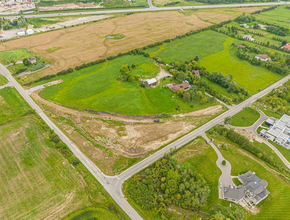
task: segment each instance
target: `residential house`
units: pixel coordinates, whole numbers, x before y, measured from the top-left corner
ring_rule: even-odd
[[[178,84],[174,83],[165,85],[164,88],[168,88],[174,92],[176,93],[177,91],[181,89],[188,90],[190,88],[190,84],[188,82],[184,82],[180,84]]]
[[[245,35],[244,34],[243,39],[250,41],[254,41],[254,37],[253,39],[251,35]]]
[[[250,27],[246,24],[240,24],[240,27],[248,28]]]
[[[246,48],[246,46],[241,44],[240,44],[236,47],[241,48]]]
[[[257,59],[263,61],[268,61],[272,59],[266,54],[259,54],[254,57]]]
[[[30,57],[29,56],[28,61],[32,64],[36,63],[36,58],[32,57]]]
[[[191,71],[193,75],[194,74],[199,77],[201,73],[200,72],[199,70],[193,70]]]
[[[286,44],[285,46],[281,47],[286,50],[290,50],[290,43]]]
[[[258,24],[258,28],[265,30],[267,29],[267,26],[260,24]]]
[[[238,180],[243,184],[239,186],[235,186],[224,187],[223,189],[224,195],[224,199],[227,200],[237,203],[243,202],[249,206],[257,205],[259,203],[263,200],[269,195],[269,191],[266,188],[268,185],[267,181],[259,178],[256,174],[250,171],[246,173],[238,176]]]

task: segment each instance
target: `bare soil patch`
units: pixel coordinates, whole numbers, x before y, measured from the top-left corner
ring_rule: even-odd
[[[6,42],[1,44],[0,51],[21,48],[26,48],[37,54],[46,58],[52,65],[51,67],[30,75],[21,77],[21,82],[28,82],[37,79],[46,75],[54,74],[62,70],[112,55],[148,45],[148,44],[174,37],[185,33],[191,30],[194,30],[209,26],[214,22],[218,22],[235,18],[244,11],[250,11],[246,8],[234,8],[232,9],[215,9],[211,11],[206,11],[200,10],[189,15],[185,15],[176,11],[140,13],[122,17],[115,18],[71,28],[63,29]],[[104,36],[117,33],[121,33],[125,35],[124,39],[116,40],[108,39]],[[62,49],[49,53],[47,50],[54,47],[61,47]],[[252,12],[261,8],[251,8]]]

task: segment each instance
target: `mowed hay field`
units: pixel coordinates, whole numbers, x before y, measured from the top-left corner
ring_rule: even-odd
[[[282,76],[271,71],[264,67],[251,65],[249,62],[239,59],[236,54],[235,48],[231,47],[232,43],[238,44],[244,42],[244,41],[237,40],[226,35],[214,31],[208,30],[180,39],[169,42],[156,47],[150,48],[147,51],[151,57],[156,57],[161,58],[164,62],[169,63],[173,61],[184,61],[191,60],[198,56],[200,65],[205,67],[210,72],[220,72],[225,75],[231,74],[233,76],[233,80],[238,83],[239,86],[244,88],[249,92],[253,94],[275,82],[281,78]],[[270,50],[268,51],[272,53],[274,51]],[[223,92],[224,95],[229,96]]]
[[[105,216],[114,216],[113,220],[126,218],[118,208],[114,204],[109,196],[95,179],[87,173],[84,167],[80,164],[75,167],[56,150],[49,137],[50,133],[48,127],[31,111],[29,107],[14,88],[6,88],[0,90],[0,167],[0,216],[2,220],[19,219],[23,220],[42,219],[60,219],[68,216],[77,211],[77,213],[86,212],[86,207],[92,206],[92,209],[96,208],[100,211],[91,215],[87,213],[87,217],[94,217],[101,219]],[[108,209],[109,205],[113,206],[116,212]]]
[[[194,30],[209,26],[213,23],[218,23],[226,20],[235,18],[244,12],[251,12],[262,9],[257,7],[250,8],[240,8],[218,9],[192,11],[189,13],[183,13],[175,11],[165,12],[160,12],[140,13],[106,20],[71,28],[64,29],[50,32],[2,43],[0,46],[0,51],[6,50],[10,50],[18,48],[26,48],[34,53],[44,57],[54,65],[38,73],[22,77],[22,81],[26,82],[37,79],[45,75],[54,74],[59,71],[65,69],[112,55],[113,55],[150,44],[159,41],[174,37],[185,33],[191,30]],[[118,33],[124,34],[125,38],[118,40],[104,38],[110,34],[119,34]],[[55,51],[50,49],[57,47],[62,48]]]

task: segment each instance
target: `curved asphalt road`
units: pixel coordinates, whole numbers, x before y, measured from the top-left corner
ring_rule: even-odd
[[[152,0],[148,0],[149,8],[134,9],[130,9],[108,10],[100,10],[92,11],[78,12],[60,13],[42,14],[28,15],[24,15],[24,17],[29,18],[50,17],[66,16],[79,15],[91,15],[110,14],[119,13],[140,12],[161,11],[177,10],[192,9],[203,9],[222,8],[241,7],[262,6],[266,6],[283,5],[290,4],[290,2],[277,2],[259,3],[237,4],[214,5],[209,5],[191,6],[187,6],[165,7],[154,7],[152,4]],[[5,18],[13,19],[21,17],[18,15],[1,15]]]

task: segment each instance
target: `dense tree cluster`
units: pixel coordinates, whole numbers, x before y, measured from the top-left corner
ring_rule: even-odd
[[[178,166],[176,161],[170,154],[164,155],[164,157],[157,161],[151,166],[147,168],[142,172],[133,177],[127,189],[128,192],[135,202],[142,207],[142,209],[154,211],[160,215],[162,219],[167,219],[168,217],[167,207],[171,205],[175,205],[186,209],[195,211],[200,209],[207,201],[210,191],[203,177],[196,172],[194,172],[190,169]]]
[[[231,141],[235,143],[242,148],[248,151],[254,155],[260,158],[267,163],[281,172],[289,176],[290,175],[290,171],[279,164],[277,164],[277,162],[272,156],[267,154],[268,153],[264,151],[253,144],[249,139],[242,135],[238,133],[237,133],[232,129],[225,128],[223,125],[218,125],[211,129],[211,135],[215,132],[227,138]]]
[[[188,1],[194,1],[203,3],[208,4],[224,4],[239,3],[246,3],[249,1],[245,0],[185,0]],[[253,0],[253,2],[271,2],[274,0]]]
[[[180,1],[176,1],[172,2],[164,4],[164,6],[171,6],[176,5],[180,3]]]
[[[251,15],[246,15],[244,12],[243,14],[235,19],[236,22],[241,23],[250,23],[256,21],[256,18],[255,17]]]
[[[266,105],[268,109],[269,109],[277,113],[282,114],[287,113],[285,114],[290,114],[290,83],[288,80],[288,82],[284,84],[284,85],[274,89],[269,95],[258,100],[258,103],[256,104],[258,108],[263,108],[265,104]]]
[[[272,25],[267,27],[267,31],[276,35],[283,36],[287,36],[289,33],[289,29],[287,28],[282,27],[278,26],[274,26]]]
[[[27,19],[25,17],[21,16],[22,17],[13,20],[2,18],[0,18],[0,29],[3,28],[3,30],[8,30],[16,28],[26,27],[27,23]]]

